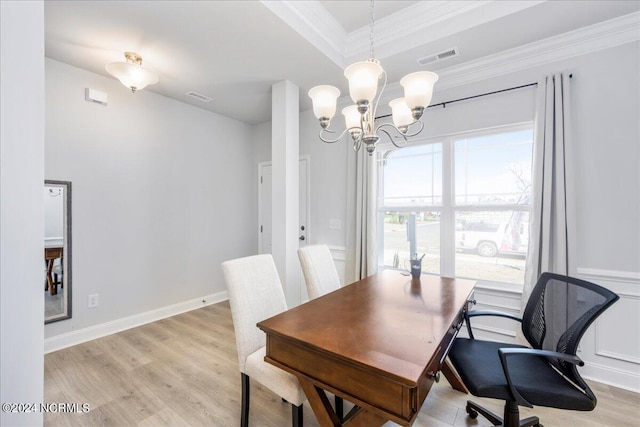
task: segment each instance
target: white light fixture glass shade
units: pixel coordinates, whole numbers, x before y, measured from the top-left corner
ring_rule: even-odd
[[[427,108],[431,100],[433,92],[433,87],[439,76],[435,73],[426,71],[412,73],[405,76],[400,80],[400,84],[404,87],[404,98],[409,109],[413,109],[417,107]]]
[[[308,95],[312,100],[314,113],[317,119],[321,119],[325,118],[330,120],[335,115],[337,99],[341,92],[335,87],[328,85],[318,85],[309,90]]]
[[[115,77],[126,87],[130,89],[134,92],[142,89],[151,84],[156,84],[159,80],[157,75],[141,66],[142,58],[134,53],[126,52],[125,56],[128,62],[117,62],[111,63],[106,66],[106,70]]]
[[[342,109],[342,113],[345,119],[346,129],[355,128],[360,128],[361,124],[360,122],[361,118],[361,115],[358,110],[357,105],[351,105]]]
[[[371,61],[356,62],[345,69],[344,74],[349,82],[349,89],[352,100],[356,103],[367,100],[370,103],[376,96],[378,85],[378,80],[383,71],[382,67],[379,63]]]
[[[404,127],[411,125],[414,121],[411,110],[407,105],[404,98],[398,98],[389,102],[389,105],[392,109],[392,117],[394,125],[399,128]]]

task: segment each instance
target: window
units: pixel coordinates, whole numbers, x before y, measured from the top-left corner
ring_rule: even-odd
[[[418,142],[400,150],[380,148],[378,152],[378,263],[381,268],[406,268],[412,255],[425,255],[422,270],[431,273],[499,282],[522,284],[528,241],[533,134],[532,123],[484,131],[473,132]]]

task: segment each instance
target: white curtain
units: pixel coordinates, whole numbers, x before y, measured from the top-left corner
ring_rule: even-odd
[[[348,179],[347,204],[347,225],[346,278],[348,284],[373,274],[377,272],[377,249],[376,240],[377,206],[376,202],[377,192],[377,185],[376,154],[370,157],[363,146],[358,153],[353,151],[352,145],[348,142]]]
[[[573,176],[572,162],[574,158],[571,148],[570,101],[570,82],[568,74],[558,73],[544,77],[538,82],[537,91],[533,168],[532,209],[530,220],[530,236],[522,302],[523,309],[538,278],[542,272],[551,272],[567,275],[575,274],[573,262],[575,255],[575,228]]]

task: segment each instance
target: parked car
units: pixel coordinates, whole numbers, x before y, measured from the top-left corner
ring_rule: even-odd
[[[459,221],[456,225],[456,250],[475,250],[480,256],[487,257],[493,257],[500,253],[526,253],[528,240],[528,228],[523,224],[517,224],[517,231],[510,228],[508,222],[496,223],[481,221],[475,221],[467,222]]]

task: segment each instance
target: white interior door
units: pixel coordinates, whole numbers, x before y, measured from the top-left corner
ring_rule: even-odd
[[[272,162],[262,162],[258,164],[259,172],[259,218],[258,231],[259,253],[272,253]],[[299,247],[305,246],[309,241],[310,236],[309,229],[309,200],[308,196],[309,190],[309,156],[301,156],[299,163],[299,234],[300,238],[299,243]],[[308,296],[302,274],[301,269],[299,269],[299,277],[301,302],[308,301]]]

